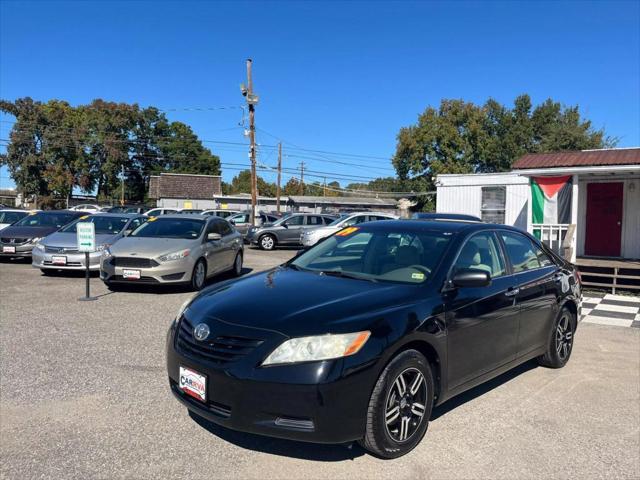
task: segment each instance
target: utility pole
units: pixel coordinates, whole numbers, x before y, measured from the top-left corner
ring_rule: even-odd
[[[124,206],[125,204],[124,183],[125,185],[125,169],[124,165],[122,165],[121,172],[121,206]]]
[[[248,58],[246,62],[247,74],[247,86],[241,85],[241,93],[245,96],[249,111],[249,128],[250,148],[249,155],[251,163],[251,224],[255,226],[255,218],[257,199],[257,186],[256,163],[255,132],[255,106],[258,102],[258,97],[253,93],[252,74],[252,60]]]
[[[323,195],[324,196],[326,197],[326,187],[327,189],[326,177],[324,177]]]
[[[282,163],[281,165],[282,157],[282,144],[283,143],[279,142],[278,147],[278,158],[277,171],[278,169],[277,178],[277,195],[276,199],[277,213],[280,213],[280,207],[281,185],[281,175]]]
[[[304,195],[304,170],[305,164],[303,160],[300,164],[300,195]]]

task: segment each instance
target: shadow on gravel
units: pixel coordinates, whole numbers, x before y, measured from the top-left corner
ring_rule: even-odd
[[[534,359],[524,363],[501,375],[461,394],[449,400],[433,409],[430,421],[436,420],[441,416],[462,405],[483,395],[496,388],[525,373],[538,367],[538,362]]]
[[[190,418],[200,426],[223,440],[245,449],[276,455],[308,460],[332,462],[351,460],[365,454],[365,450],[355,443],[348,445],[336,445],[316,444],[286,440],[230,430],[215,424],[189,411]]]

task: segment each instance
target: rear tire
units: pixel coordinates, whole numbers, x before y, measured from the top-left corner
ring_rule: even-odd
[[[242,274],[243,256],[242,252],[240,251],[239,251],[236,256],[235,260],[234,261],[234,265],[232,271],[232,273],[234,277],[238,277]]]
[[[417,350],[407,350],[395,357],[382,372],[375,386],[369,403],[365,436],[359,443],[367,450],[382,458],[396,458],[406,454],[416,447],[426,433],[434,399],[434,384],[432,370],[426,358]]]
[[[199,259],[196,263],[193,270],[191,280],[191,286],[192,290],[197,291],[201,290],[203,288],[206,281],[206,265],[203,259]]]
[[[561,310],[554,321],[546,353],[537,358],[539,364],[546,367],[553,368],[561,368],[565,366],[571,356],[577,321],[575,315],[568,309],[564,306]]]
[[[273,250],[276,247],[277,243],[276,238],[272,235],[270,234],[266,234],[259,238],[259,239],[258,243],[261,249],[269,251]]]

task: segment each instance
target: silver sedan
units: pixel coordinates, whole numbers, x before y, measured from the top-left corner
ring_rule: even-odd
[[[165,284],[188,284],[195,290],[202,289],[207,278],[230,270],[235,275],[240,275],[242,270],[243,254],[243,245],[242,236],[226,220],[216,217],[207,217],[181,214],[152,217],[143,225],[102,252],[100,277],[108,287],[126,283]]]
[[[124,236],[130,233],[146,221],[147,217],[138,214],[106,213],[99,213],[81,217],[58,231],[47,236],[36,244],[32,251],[32,267],[40,268],[45,275],[58,270],[85,270],[85,253],[78,251],[76,224],[80,222],[90,222],[94,224],[97,250],[89,254],[89,270],[99,270],[102,251]]]

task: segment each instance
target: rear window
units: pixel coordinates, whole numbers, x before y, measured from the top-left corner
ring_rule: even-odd
[[[135,237],[150,237],[171,238],[194,239],[198,238],[202,232],[205,223],[204,220],[190,219],[181,219],[156,217],[149,220],[134,231],[130,236]]]

